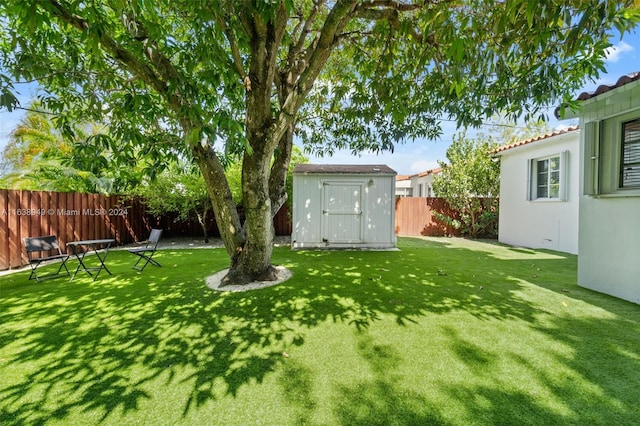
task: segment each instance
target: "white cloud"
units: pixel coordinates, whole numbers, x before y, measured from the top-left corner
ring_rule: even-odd
[[[439,167],[437,161],[418,160],[420,161],[418,161],[412,162],[410,166],[410,171],[413,173],[418,173],[433,169]]]
[[[625,52],[629,52],[634,50],[634,47],[630,45],[623,41],[618,44],[613,46],[605,51],[607,61],[613,63],[618,62],[622,57]]]

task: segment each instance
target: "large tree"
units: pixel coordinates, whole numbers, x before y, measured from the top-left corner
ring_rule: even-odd
[[[142,0],[6,0],[1,3],[0,61],[5,76],[0,76],[0,101],[9,108],[17,107],[12,81],[36,81],[46,90],[40,98],[48,108],[58,112],[61,129],[76,116],[108,121],[111,133],[95,142],[109,145],[126,160],[138,154],[158,161],[170,153],[181,152],[200,166],[231,263],[228,282],[248,282],[257,278],[275,278],[271,260],[273,235],[272,218],[286,199],[285,178],[295,132],[311,151],[330,153],[337,147],[350,147],[355,153],[363,149],[390,150],[401,140],[440,135],[440,118],[454,119],[463,125],[474,125],[497,112],[513,116],[535,116],[549,103],[564,100],[582,85],[585,77],[596,77],[603,67],[605,49],[610,46],[608,31],[615,26],[623,33],[638,21],[632,0],[603,2],[598,0],[502,1],[476,0],[282,0],[244,1]],[[224,173],[225,155],[242,155],[242,184],[246,221],[241,223]]]

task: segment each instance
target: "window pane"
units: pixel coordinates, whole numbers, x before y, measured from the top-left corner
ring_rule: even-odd
[[[537,162],[537,197],[539,198],[543,197],[547,197],[548,191],[548,160],[541,160]]]
[[[623,123],[623,133],[622,150],[620,170],[620,182],[619,186],[622,188],[640,187],[640,118],[633,121]]]
[[[551,157],[539,160],[537,158],[533,163],[534,167],[532,172],[531,179],[533,190],[532,192],[535,193],[535,198],[547,198],[556,199],[560,198],[561,173],[560,169],[561,165],[559,154],[558,156]]]
[[[548,186],[544,185],[539,185],[537,189],[537,198],[547,198],[548,196]]]
[[[537,167],[538,173],[545,172],[548,170],[548,164],[549,160],[541,160],[537,162]]]

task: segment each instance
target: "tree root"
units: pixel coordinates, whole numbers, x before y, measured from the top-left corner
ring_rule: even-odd
[[[255,274],[248,273],[235,268],[231,268],[225,277],[221,281],[220,287],[232,285],[245,285],[253,282],[264,281],[274,281],[278,280],[277,270],[273,265],[269,265],[265,270]]]

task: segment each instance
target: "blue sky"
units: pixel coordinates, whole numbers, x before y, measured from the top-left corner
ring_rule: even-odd
[[[339,151],[331,157],[319,158],[313,157],[309,158],[312,163],[352,164],[386,164],[400,174],[412,174],[427,170],[438,166],[438,160],[446,160],[445,152],[452,140],[453,135],[457,133],[454,123],[444,122],[443,127],[443,135],[439,140],[431,141],[426,140],[410,142],[397,145],[393,154],[387,153],[378,155],[371,153],[362,153],[356,157],[348,151]],[[584,91],[592,91],[602,84],[610,85],[616,82],[621,76],[640,71],[640,27],[633,32],[625,35],[623,39],[614,41],[614,48],[610,51],[606,65],[606,72],[596,81],[586,83],[576,95]],[[0,109],[0,151],[4,148],[11,132],[17,125],[26,112],[20,110],[9,113],[6,109]],[[34,97],[37,88],[33,85],[20,85],[15,88],[20,92],[18,98],[23,106],[29,105],[30,99]],[[577,123],[577,121],[567,121],[559,122],[553,118],[553,111],[549,111],[550,124],[553,129],[565,127]]]

